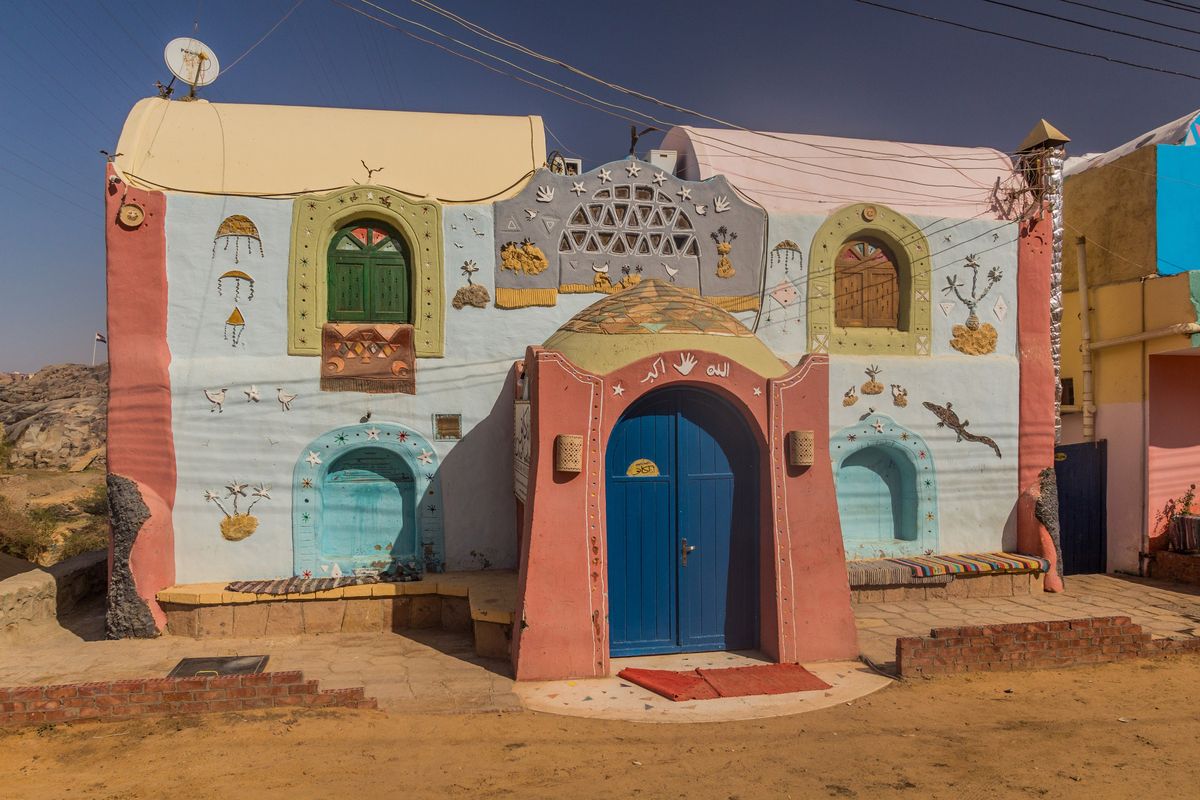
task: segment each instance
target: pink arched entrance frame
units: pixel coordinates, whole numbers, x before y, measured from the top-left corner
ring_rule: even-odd
[[[857,658],[858,650],[828,446],[828,357],[806,355],[795,368],[776,378],[766,378],[720,354],[697,350],[664,350],[601,376],[584,370],[557,352],[532,346],[518,368],[523,370],[531,403],[531,446],[529,479],[521,526],[521,559],[512,655],[517,680],[545,680],[609,675],[606,541],[605,536],[604,456],[610,432],[626,409],[642,395],[665,386],[686,385],[717,393],[733,404],[749,423],[760,451],[760,650],[779,663]],[[583,470],[577,474],[554,471],[554,440],[559,433],[584,436]],[[811,467],[789,467],[785,455],[785,435],[790,430],[812,430],[817,457]],[[697,363],[687,370],[688,356]]]

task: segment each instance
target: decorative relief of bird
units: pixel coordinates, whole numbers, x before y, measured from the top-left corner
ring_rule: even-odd
[[[277,387],[277,399],[281,406],[282,411],[291,411],[291,403],[297,398],[298,394],[289,393],[285,392],[281,387]]]
[[[206,397],[212,405],[209,412],[223,413],[223,406],[228,388],[222,388],[215,390],[204,389],[204,393]]]

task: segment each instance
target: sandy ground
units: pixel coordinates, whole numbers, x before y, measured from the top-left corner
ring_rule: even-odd
[[[242,798],[447,798],[464,797],[629,798],[988,798],[1033,797],[1070,798],[1195,797],[1200,773],[1200,659],[1191,658],[1034,673],[976,675],[896,685],[850,704],[793,717],[707,725],[642,725],[525,713],[411,716],[371,712],[263,713],[55,727],[0,735],[0,794],[7,798]]]

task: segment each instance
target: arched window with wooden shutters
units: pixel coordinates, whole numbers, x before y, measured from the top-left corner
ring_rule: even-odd
[[[408,323],[412,321],[410,263],[409,248],[404,238],[388,225],[372,220],[360,220],[338,229],[329,244],[327,277],[328,285],[328,321],[335,322]]]
[[[901,304],[900,281],[895,258],[880,241],[868,238],[849,240],[843,244],[835,260],[835,324],[841,327],[872,328],[899,328]]]

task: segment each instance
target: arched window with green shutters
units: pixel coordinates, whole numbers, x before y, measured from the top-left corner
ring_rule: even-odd
[[[373,220],[359,220],[338,230],[330,242],[328,257],[328,321],[335,322],[409,323],[411,319],[410,258],[406,241],[391,227]]]

